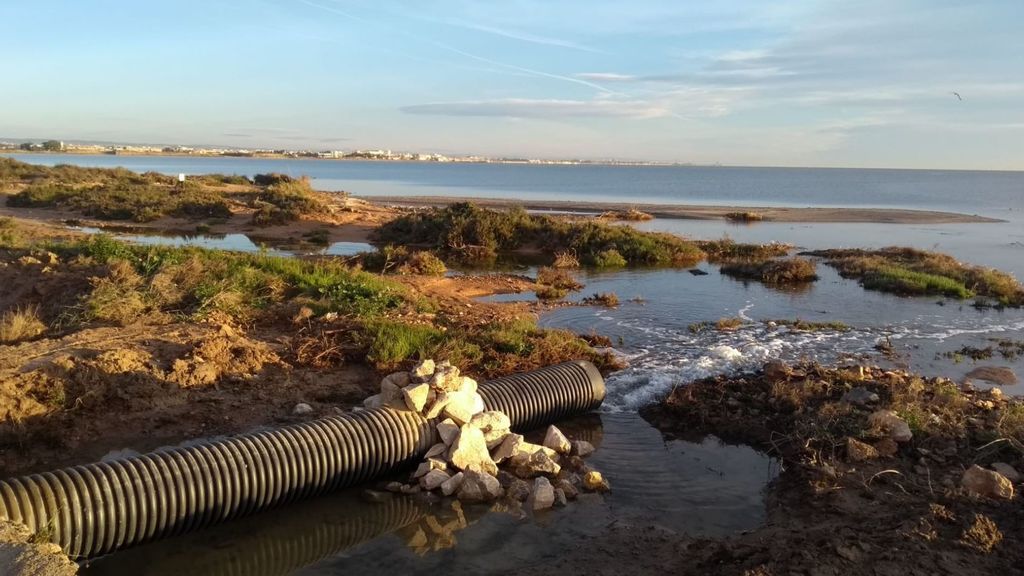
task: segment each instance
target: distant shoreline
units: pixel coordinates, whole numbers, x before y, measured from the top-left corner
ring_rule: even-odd
[[[767,222],[812,223],[880,223],[905,224],[994,223],[1007,222],[1000,219],[950,212],[888,208],[824,207],[803,207],[714,206],[613,202],[534,200],[523,201],[512,199],[480,198],[437,196],[357,196],[359,199],[379,205],[394,205],[414,207],[444,206],[457,202],[470,202],[489,208],[506,208],[516,206],[535,211],[598,213],[636,208],[657,218],[671,219],[722,220],[730,212],[757,212]]]

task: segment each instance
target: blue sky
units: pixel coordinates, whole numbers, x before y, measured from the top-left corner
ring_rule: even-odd
[[[1024,2],[1013,0],[673,1],[630,2],[597,0],[484,2],[447,0],[373,2],[338,0],[169,1],[87,0],[33,0],[0,6],[4,66],[0,81],[0,137],[86,139],[114,141],[328,149],[373,148],[514,156],[642,159],[722,164],[1007,169],[1024,169]]]

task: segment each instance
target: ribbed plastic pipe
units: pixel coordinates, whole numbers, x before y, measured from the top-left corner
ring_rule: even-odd
[[[18,522],[58,544],[72,558],[88,558],[147,541],[162,538],[367,481],[417,460],[438,440],[433,423],[412,412],[382,408],[334,416],[272,430],[194,443],[186,447],[171,447],[140,455],[0,481],[0,519]],[[570,362],[486,382],[478,387],[488,409],[507,413],[515,430],[526,430],[598,408],[605,394],[603,377],[591,363]]]

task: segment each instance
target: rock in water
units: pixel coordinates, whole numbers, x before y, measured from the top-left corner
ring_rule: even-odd
[[[402,389],[402,393],[405,405],[410,411],[420,413],[425,407],[430,390],[430,386],[426,384],[420,384],[418,385],[411,385]]]
[[[531,493],[530,484],[523,480],[516,478],[511,481],[506,489],[506,496],[511,500],[522,502],[526,500]]]
[[[583,440],[571,441],[573,455],[581,457],[586,457],[593,453],[595,450],[594,446],[589,442]]]
[[[554,506],[559,507],[563,507],[567,506],[567,497],[565,493],[561,489],[555,488],[554,491]]]
[[[485,502],[494,500],[502,496],[502,489],[498,480],[492,475],[472,470],[468,470],[463,472],[464,476],[461,485],[458,490],[457,496],[459,500],[470,502]]]
[[[584,475],[583,480],[584,486],[587,490],[600,492],[604,492],[610,490],[610,487],[606,479],[604,479],[601,473],[596,471],[591,470]]]
[[[569,479],[563,478],[556,481],[554,485],[558,490],[561,490],[565,497],[569,500],[575,500],[578,495],[578,491],[575,485]]]
[[[436,429],[443,443],[450,446],[457,437],[460,429],[459,425],[450,419],[447,419],[437,424]]]
[[[851,437],[847,437],[846,442],[847,458],[853,462],[861,462],[879,458],[879,453],[873,446]]]
[[[441,487],[444,482],[450,480],[451,476],[444,471],[435,469],[428,472],[422,477],[420,479],[420,485],[427,490],[433,490]]]
[[[569,454],[572,448],[572,447],[568,439],[558,428],[551,424],[547,429],[543,445],[561,454]]]
[[[912,432],[907,422],[901,418],[894,412],[890,410],[878,410],[869,416],[869,422],[871,426],[878,428],[887,433],[891,439],[899,443],[909,442],[913,436]]]
[[[441,492],[446,496],[450,496],[456,492],[460,487],[464,478],[464,472],[458,472],[447,480],[441,484]]]
[[[996,471],[983,469],[977,465],[972,465],[964,474],[961,481],[961,486],[968,491],[984,497],[1008,499],[1012,499],[1014,492],[1013,484],[1004,476]]]
[[[548,479],[544,477],[539,477],[534,480],[533,489],[526,501],[526,505],[530,510],[537,511],[548,509],[552,507],[555,501],[555,494],[554,489]]]
[[[410,374],[412,378],[421,381],[429,378],[435,373],[435,364],[433,360],[428,359],[422,361],[414,367]]]
[[[464,471],[474,470],[492,475],[496,475],[498,471],[496,465],[493,461],[487,448],[483,433],[478,429],[469,425],[465,425],[460,428],[458,435],[452,444],[448,454],[450,462],[457,468]]]
[[[559,464],[546,452],[542,450],[538,450],[532,453],[520,452],[511,458],[510,463],[511,469],[513,473],[521,478],[532,478],[541,475],[555,476],[559,473],[561,469]]]
[[[297,403],[293,409],[292,413],[295,415],[307,415],[313,413],[314,409],[309,404],[305,403]]]

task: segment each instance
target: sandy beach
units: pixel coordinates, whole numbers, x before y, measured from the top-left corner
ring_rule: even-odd
[[[755,212],[763,216],[764,221],[804,223],[882,223],[905,224],[994,223],[1002,220],[980,216],[951,212],[882,208],[855,208],[851,207],[805,208],[744,206],[718,206],[632,203],[622,202],[526,201],[507,199],[430,196],[400,196],[372,197],[368,196],[361,199],[379,205],[418,207],[443,206],[456,202],[471,202],[487,208],[505,208],[519,205],[528,210],[583,213],[597,213],[633,209],[641,210],[656,218],[696,219],[700,220],[723,219],[729,212]]]

